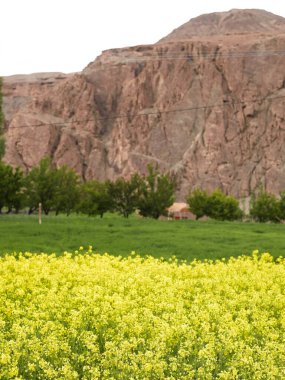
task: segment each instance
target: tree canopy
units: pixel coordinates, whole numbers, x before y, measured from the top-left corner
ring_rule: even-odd
[[[109,193],[113,203],[113,209],[126,218],[135,211],[138,207],[140,197],[142,181],[141,177],[137,174],[135,174],[128,180],[123,178],[119,178],[114,182],[110,182],[108,186],[109,186]]]
[[[151,165],[148,165],[148,174],[143,178],[141,186],[141,192],[139,200],[138,207],[142,216],[146,217],[150,217],[158,219],[160,215],[167,215],[167,208],[173,204],[174,200],[175,183],[175,179],[168,174],[163,174],[159,173],[158,169]]]

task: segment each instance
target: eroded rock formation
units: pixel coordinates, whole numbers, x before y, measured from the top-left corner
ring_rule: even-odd
[[[276,193],[285,188],[285,19],[263,11],[253,10],[235,10],[228,12],[202,16],[187,23],[156,44],[106,51],[80,73],[65,75],[58,73],[8,77],[4,78],[4,109],[6,121],[6,151],[5,160],[13,165],[18,165],[28,170],[46,155],[51,155],[58,165],[67,164],[77,170],[84,178],[113,179],[119,176],[128,176],[135,171],[144,172],[148,162],[158,163],[161,169],[176,172],[179,184],[178,198],[182,199],[192,186],[198,186],[211,190],[219,187],[224,191],[239,197],[247,196],[259,186],[265,186],[266,190]]]

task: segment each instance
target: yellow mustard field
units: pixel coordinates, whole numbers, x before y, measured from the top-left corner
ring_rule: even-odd
[[[62,256],[39,254],[6,255],[0,259],[0,379],[88,379],[115,380],[150,379],[177,379],[182,380],[233,379],[285,379],[285,261],[281,258],[274,262],[269,254],[258,255],[256,251],[252,257],[242,257],[228,261],[179,263],[174,259],[169,262],[148,257],[144,259],[133,254],[127,258],[92,253],[90,247],[89,252],[72,254],[66,253]]]

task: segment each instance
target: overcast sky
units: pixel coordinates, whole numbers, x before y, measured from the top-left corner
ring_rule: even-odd
[[[217,11],[225,11],[235,8],[254,8],[263,9],[279,15],[285,17],[285,3],[275,0],[206,0],[145,0],[139,1],[127,0],[4,0],[1,2],[0,41],[0,76],[38,72],[48,72],[55,71],[68,73],[82,70],[89,62],[94,60],[103,50],[136,45],[154,43],[190,19],[204,13],[209,13]]]

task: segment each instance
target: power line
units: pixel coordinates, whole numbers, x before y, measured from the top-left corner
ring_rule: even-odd
[[[147,55],[123,56],[122,54],[116,55],[111,56],[109,62],[98,62],[98,65],[96,67],[96,72],[104,71],[112,69],[120,69],[128,64],[138,64],[143,65],[149,62],[153,62],[180,61],[184,61],[189,66],[199,62],[202,58],[205,61],[214,61],[219,62],[219,60],[228,59],[243,59],[266,58],[274,56],[277,57],[285,57],[285,50],[271,50],[249,51],[240,51],[234,52],[224,53],[219,50],[215,52],[211,53],[196,53],[188,52],[185,54],[179,54],[179,51],[175,51],[168,53],[163,53],[157,52],[157,54],[151,53]],[[119,57],[119,61],[115,63],[111,63],[118,59]]]
[[[248,104],[260,102],[276,100],[285,98],[285,94],[280,96],[268,97],[257,98],[253,100],[241,100],[235,101],[227,100],[223,100],[223,102],[218,104],[196,106],[192,107],[181,108],[165,110],[161,110],[146,112],[139,112],[132,114],[121,114],[110,116],[96,118],[92,118],[77,120],[73,120],[58,122],[48,123],[44,123],[25,125],[20,125],[13,127],[9,127],[8,129],[28,128],[32,127],[55,126],[62,127],[68,124],[85,123],[93,121],[95,122],[98,121],[113,120],[127,118],[133,118],[146,116],[153,115],[167,114],[171,113],[188,112],[198,110],[217,108],[222,108],[226,106],[232,106],[239,105],[247,103]]]
[[[218,50],[213,53],[203,53],[199,54],[188,53],[185,55],[181,55],[179,51],[173,51],[169,54],[157,52],[157,56],[153,54],[137,56],[133,58],[129,57],[124,58],[124,61],[112,65],[105,63],[102,65],[109,67],[119,67],[126,63],[138,63],[150,61],[177,60],[184,60],[191,64],[196,58],[211,59],[211,60],[219,58],[243,58],[256,57],[285,56],[285,50],[277,50],[243,51],[224,53]],[[224,101],[220,104],[207,105],[178,109],[151,111],[153,112],[138,112],[135,114],[126,114],[102,117],[98,118],[93,118],[78,120],[73,120],[49,123],[42,123],[26,125],[22,125],[14,127],[10,127],[9,129],[50,126],[57,126],[62,127],[63,125],[79,123],[84,123],[92,121],[97,121],[112,120],[126,118],[132,118],[151,115],[190,111],[202,109],[221,107],[229,105],[235,105],[245,103],[254,103],[260,101],[279,99],[285,97],[285,96],[276,96],[278,97],[258,98],[254,100]],[[104,67],[96,70],[104,70]],[[120,59],[122,59],[122,55],[120,55]]]

